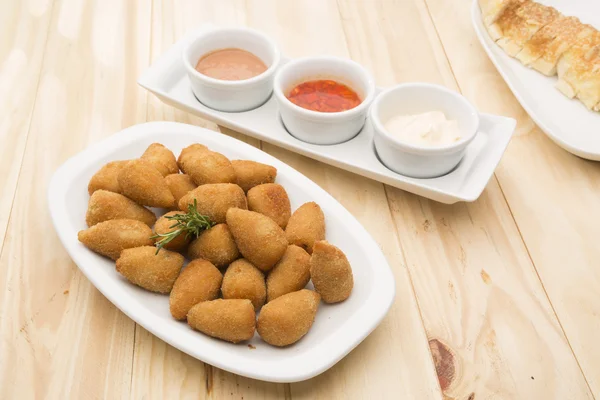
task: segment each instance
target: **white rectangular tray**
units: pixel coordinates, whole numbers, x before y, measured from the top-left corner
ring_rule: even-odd
[[[566,150],[578,156],[592,160],[600,160],[600,113],[588,110],[580,101],[568,98],[555,88],[557,77],[548,77],[523,65],[517,60],[506,54],[490,37],[482,21],[478,0],[473,0],[472,7],[472,22],[480,42],[491,60],[517,99],[534,121],[553,141]],[[540,3],[553,6],[565,15],[579,17],[584,23],[589,23],[600,30],[600,0],[535,0]]]
[[[494,171],[511,138],[516,122],[509,118],[484,114],[480,115],[479,134],[468,147],[464,158],[454,171],[444,176],[431,179],[417,179],[404,176],[387,169],[379,160],[374,150],[372,126],[368,120],[363,129],[356,137],[344,143],[333,145],[314,145],[303,142],[290,135],[281,123],[276,102],[272,96],[263,106],[256,109],[239,113],[232,113],[217,111],[203,105],[193,95],[182,60],[182,51],[186,44],[198,34],[196,30],[178,41],[151,66],[138,80],[139,84],[159,97],[163,102],[213,121],[218,124],[247,135],[282,147],[306,156],[410,192],[444,203],[454,203],[458,201],[473,201],[478,198]]]

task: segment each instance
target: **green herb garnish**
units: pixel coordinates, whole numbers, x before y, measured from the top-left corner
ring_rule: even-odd
[[[215,223],[211,222],[208,216],[202,215],[198,212],[196,199],[194,199],[194,203],[188,205],[188,212],[166,217],[166,218],[176,222],[169,229],[176,229],[164,234],[156,234],[150,238],[154,239],[163,238],[154,244],[157,248],[155,255],[158,254],[161,249],[181,234],[185,234],[187,239],[193,236],[195,238],[199,236],[201,232],[211,228]]]

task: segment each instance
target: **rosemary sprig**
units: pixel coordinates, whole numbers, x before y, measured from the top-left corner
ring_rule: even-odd
[[[177,228],[167,233],[161,234],[156,234],[150,238],[155,239],[162,238],[154,244],[157,248],[155,255],[158,254],[161,249],[181,234],[185,234],[187,240],[191,237],[198,237],[202,231],[209,229],[215,225],[208,217],[199,213],[197,209],[197,202],[194,198],[194,203],[188,205],[188,209],[187,213],[178,214],[171,216],[167,216],[166,218],[176,222],[169,229]]]

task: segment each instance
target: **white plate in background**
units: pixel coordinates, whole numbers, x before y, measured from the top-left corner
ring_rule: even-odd
[[[592,160],[600,160],[600,113],[588,110],[581,102],[575,99],[569,99],[554,87],[558,77],[548,77],[523,65],[517,60],[509,56],[498,46],[491,39],[482,21],[478,0],[473,0],[472,9],[472,22],[479,40],[493,63],[519,102],[534,121],[553,141],[566,150],[580,157]],[[593,25],[596,29],[600,29],[600,1],[594,0],[536,0],[540,3],[554,7],[565,15],[578,17],[583,22]]]
[[[225,370],[251,378],[275,382],[292,382],[308,379],[327,370],[346,355],[375,329],[389,310],[395,295],[394,277],[383,254],[375,241],[352,215],[331,196],[308,178],[277,159],[245,143],[214,131],[189,125],[171,122],[151,122],[130,127],[88,148],[65,162],[53,175],[48,192],[51,217],[59,237],[70,256],[87,278],[117,307],[136,322],[158,337],[189,355]],[[232,159],[248,159],[272,165],[278,169],[276,182],[284,186],[289,196],[293,211],[307,201],[315,201],[322,207],[326,220],[327,240],[345,252],[352,266],[355,286],[349,300],[333,305],[320,304],[314,324],[306,336],[295,344],[284,348],[277,348],[264,343],[256,334],[250,343],[257,348],[251,349],[244,343],[236,345],[206,336],[193,330],[184,322],[174,320],[170,315],[168,295],[155,294],[133,285],[116,272],[114,262],[89,250],[78,241],[77,232],[86,228],[85,215],[89,199],[87,184],[93,174],[108,161],[137,158],[153,142],[162,143],[178,155],[181,149],[193,143],[202,143]]]
[[[484,189],[498,164],[511,138],[516,122],[509,118],[480,113],[479,134],[467,148],[465,156],[456,169],[444,176],[428,179],[410,178],[391,171],[380,162],[374,150],[373,141],[373,129],[368,119],[362,131],[355,137],[343,143],[332,145],[317,145],[306,143],[290,135],[281,123],[276,102],[273,96],[263,105],[257,109],[238,113],[217,111],[205,106],[194,97],[182,59],[182,52],[188,42],[212,26],[206,26],[183,37],[153,63],[138,80],[139,84],[153,93],[164,102],[212,121],[218,124],[247,135],[279,146],[303,155],[439,202],[451,204],[460,201],[475,201]]]

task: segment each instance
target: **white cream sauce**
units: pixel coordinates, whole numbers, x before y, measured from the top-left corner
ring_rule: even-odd
[[[404,142],[425,147],[443,146],[451,144],[461,139],[460,131],[456,120],[448,120],[442,111],[433,111],[415,115],[402,115],[394,116],[384,124],[384,127],[391,135]]]

